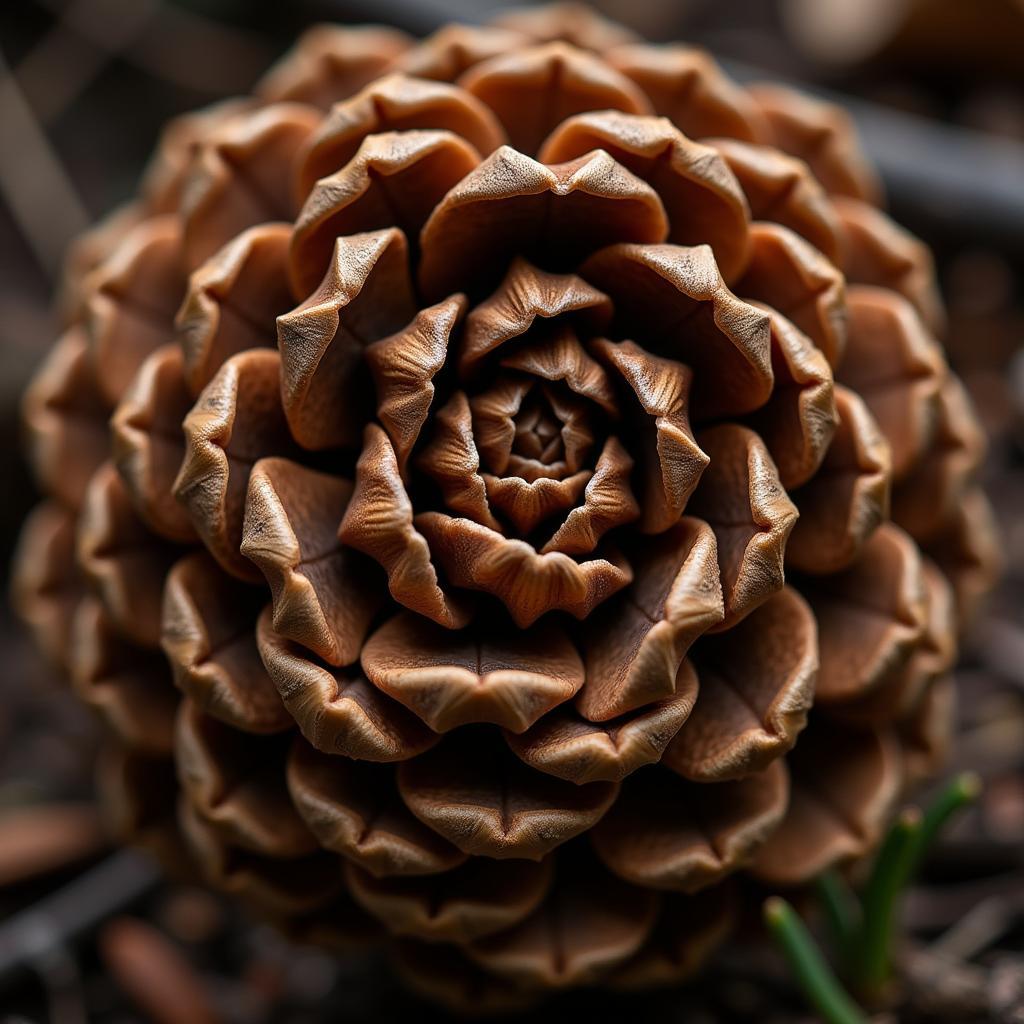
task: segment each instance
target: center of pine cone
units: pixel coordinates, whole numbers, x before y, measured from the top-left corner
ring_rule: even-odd
[[[564,463],[565,447],[561,434],[562,424],[556,415],[549,397],[540,390],[533,388],[514,418],[515,435],[513,445],[513,454],[545,467],[550,467]]]

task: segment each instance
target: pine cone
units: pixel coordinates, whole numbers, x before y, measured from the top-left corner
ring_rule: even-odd
[[[18,564],[16,603],[41,643],[118,737],[102,776],[121,829],[175,857],[183,842],[210,881],[257,904],[296,933],[327,942],[390,936],[408,973],[435,997],[497,1006],[577,983],[648,985],[687,976],[729,929],[736,873],[787,886],[869,851],[906,786],[934,769],[950,726],[955,638],[991,581],[995,560],[989,512],[974,477],[985,445],[936,337],[944,323],[928,250],[879,209],[879,188],[841,111],[776,86],[741,90],[700,50],[645,44],[580,8],[551,6],[479,28],[448,27],[419,44],[386,29],[314,28],[246,100],[226,102],[170,124],[136,198],[73,247],[62,297],[67,327],[24,399],[31,460],[47,499],[26,526]]]

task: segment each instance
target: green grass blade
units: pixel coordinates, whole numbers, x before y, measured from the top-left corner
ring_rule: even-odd
[[[897,903],[919,853],[919,843],[922,826],[922,815],[918,809],[912,807],[902,813],[887,835],[879,852],[866,887],[863,900],[864,914],[863,926],[859,940],[855,978],[859,989],[874,996],[879,994],[888,979],[891,967],[891,953]]]
[[[816,878],[815,885],[836,950],[844,966],[849,969],[860,936],[862,925],[862,913],[858,899],[846,880],[836,869],[829,869]]]
[[[977,774],[972,772],[966,772],[957,776],[937,797],[927,809],[923,817],[914,858],[910,868],[910,874],[916,871],[927,852],[943,828],[954,814],[977,798],[981,790],[981,781]],[[905,884],[911,880],[908,874]]]
[[[763,914],[766,925],[780,946],[808,1002],[827,1024],[868,1024],[868,1019],[841,985],[800,918],[789,903],[777,896],[765,901]]]

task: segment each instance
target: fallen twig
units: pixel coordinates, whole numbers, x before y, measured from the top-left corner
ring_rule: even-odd
[[[107,917],[131,905],[156,885],[161,876],[156,864],[145,855],[133,850],[122,850],[81,875],[72,882],[0,924],[0,988],[52,951],[69,945],[83,934],[92,931]]]

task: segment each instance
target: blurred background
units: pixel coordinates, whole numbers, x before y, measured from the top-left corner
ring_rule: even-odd
[[[1024,0],[604,0],[593,6],[654,40],[678,39],[707,47],[740,79],[779,77],[824,92],[849,108],[885,178],[893,216],[933,246],[951,319],[946,345],[980,410],[992,442],[985,478],[1001,520],[1009,570],[972,637],[960,670],[963,726],[951,767],[978,767],[987,782],[984,799],[937,853],[907,909],[909,926],[924,940],[935,941],[971,913],[976,957],[1002,968],[1010,1021],[1024,1021],[1024,630],[1020,622],[1024,593]],[[171,116],[243,91],[314,21],[382,22],[422,35],[450,19],[481,20],[500,4],[464,0],[9,0],[0,5],[0,570],[4,579],[20,523],[36,497],[19,451],[18,396],[56,331],[51,296],[65,244],[91,221],[130,195],[162,125]],[[245,929],[219,901],[197,890],[139,879],[137,901],[58,961],[39,964],[26,978],[5,977],[2,921],[44,899],[108,855],[89,798],[93,726],[76,702],[68,701],[13,623],[4,603],[0,628],[0,1021],[268,1021],[386,1020],[424,1009],[386,984],[379,965],[293,950],[266,929]],[[709,983],[690,995],[594,1004],[599,1020],[618,1012],[663,1021],[796,1020],[783,993],[748,970],[741,982]],[[205,1008],[180,1000],[191,984],[204,994]]]

